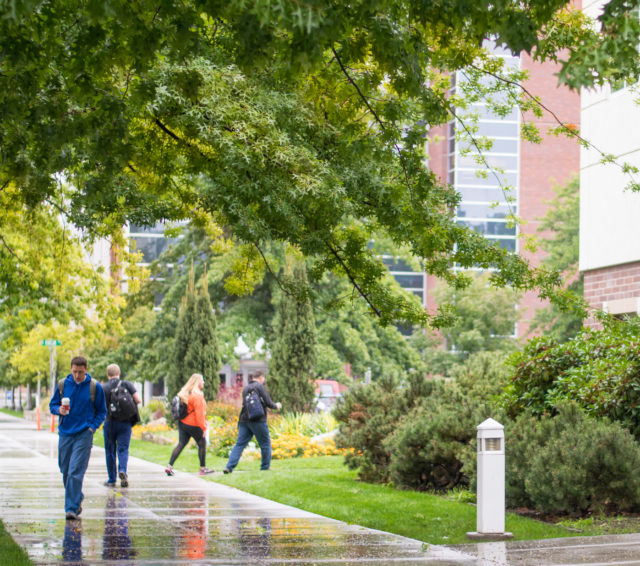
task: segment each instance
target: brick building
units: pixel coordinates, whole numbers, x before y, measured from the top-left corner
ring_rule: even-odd
[[[507,65],[526,70],[530,77],[524,85],[528,92],[540,98],[544,104],[556,117],[548,112],[536,120],[543,142],[536,144],[521,140],[520,131],[523,118],[516,109],[505,118],[491,114],[482,103],[475,105],[480,113],[479,134],[493,139],[493,148],[486,154],[489,164],[503,168],[500,181],[494,173],[482,178],[475,173],[480,167],[471,157],[461,155],[461,142],[455,140],[457,124],[453,122],[432,132],[429,149],[430,166],[439,177],[455,186],[462,196],[462,202],[457,213],[457,221],[479,231],[508,250],[523,255],[534,265],[538,265],[543,256],[543,251],[531,252],[523,248],[521,235],[536,234],[550,200],[554,198],[554,186],[566,184],[579,170],[580,148],[575,141],[563,136],[556,137],[548,133],[549,129],[559,126],[556,118],[567,124],[580,125],[580,98],[579,94],[557,86],[557,66],[550,63],[540,64],[533,61],[528,55],[514,56],[509,52],[494,48],[495,56],[502,57]],[[530,322],[536,310],[544,305],[533,291],[524,296],[519,306],[520,318],[514,333],[517,337],[529,336]],[[430,275],[425,282],[425,300],[427,309],[432,313],[437,307],[433,292],[439,281]],[[506,216],[512,209],[524,222],[516,226],[509,226]],[[501,185],[506,184],[514,188],[509,194],[514,200],[510,204]],[[458,73],[456,84],[461,80]],[[527,122],[532,118],[525,115]]]

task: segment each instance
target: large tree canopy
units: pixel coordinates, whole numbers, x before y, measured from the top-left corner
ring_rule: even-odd
[[[638,1],[610,0],[602,17],[603,35],[589,28],[580,14],[564,11],[568,0],[482,1],[357,0],[353,2],[273,0],[222,2],[211,0],[75,0],[27,1],[0,1],[0,188],[12,183],[21,188],[16,197],[31,206],[58,198],[60,172],[76,187],[66,201],[68,218],[96,235],[109,233],[126,221],[151,224],[160,219],[194,218],[206,212],[261,254],[264,241],[290,241],[315,262],[310,275],[317,278],[327,270],[343,272],[383,322],[400,319],[426,324],[432,322],[417,304],[389,291],[383,280],[384,267],[367,245],[374,231],[382,232],[423,260],[427,270],[449,280],[465,280],[449,270],[453,264],[496,268],[495,281],[549,294],[558,277],[537,270],[452,221],[458,197],[425,167],[425,137],[429,127],[449,121],[463,101],[447,98],[449,82],[440,75],[472,64],[501,73],[482,53],[482,40],[490,37],[516,51],[526,50],[541,58],[555,58],[561,47],[573,47],[560,76],[573,87],[637,73],[638,22],[628,16]]]

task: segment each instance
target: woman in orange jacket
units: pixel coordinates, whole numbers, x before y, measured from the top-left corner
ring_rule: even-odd
[[[177,395],[187,406],[187,416],[178,422],[179,440],[173,451],[168,465],[165,469],[165,473],[170,476],[174,475],[173,464],[192,437],[198,446],[198,454],[200,462],[200,476],[215,472],[205,467],[206,441],[204,434],[207,428],[206,415],[206,403],[202,391],[204,387],[204,380],[202,374],[193,374]]]

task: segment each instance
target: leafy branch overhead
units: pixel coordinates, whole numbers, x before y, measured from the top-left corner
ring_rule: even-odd
[[[414,0],[348,2],[269,0],[226,2],[60,0],[19,2],[7,0],[0,4],[0,187],[10,182],[21,190],[11,197],[31,207],[49,200],[60,202],[60,173],[73,184],[65,203],[66,216],[92,236],[108,235],[127,220],[140,225],[210,214],[238,240],[259,249],[267,240],[294,243],[312,262],[310,274],[318,279],[327,270],[344,274],[385,324],[400,319],[425,324],[433,321],[417,305],[387,289],[383,266],[368,247],[376,231],[422,260],[427,270],[459,286],[467,281],[451,272],[451,266],[495,268],[494,282],[524,289],[539,287],[543,296],[553,295],[558,275],[531,269],[523,260],[493,246],[481,236],[455,224],[452,216],[459,197],[425,166],[425,139],[430,127],[452,120],[446,75],[482,59],[482,42],[489,37],[517,52],[525,50],[542,59],[557,58],[558,48],[577,46],[563,63],[561,78],[573,88],[624,75],[637,76],[638,25],[627,17],[637,1],[610,1],[605,8],[604,37],[591,31],[586,20],[566,10],[566,0],[418,2]],[[614,57],[622,52],[622,64],[616,71]],[[623,24],[625,34],[614,33]]]

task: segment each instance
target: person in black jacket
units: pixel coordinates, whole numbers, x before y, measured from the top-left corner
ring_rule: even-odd
[[[231,473],[237,465],[244,450],[251,439],[255,436],[261,450],[261,470],[269,470],[271,459],[271,443],[267,421],[266,409],[263,416],[256,420],[250,421],[246,405],[247,397],[256,390],[264,407],[281,410],[281,403],[273,403],[265,387],[265,375],[261,372],[256,372],[249,380],[249,384],[242,391],[242,409],[239,416],[238,429],[238,438],[230,454],[228,462],[223,471],[226,474]]]
[[[116,466],[122,487],[126,489],[129,485],[127,472],[130,442],[132,434],[132,427],[140,421],[139,411],[137,407],[141,402],[141,398],[132,383],[120,378],[120,367],[116,364],[109,364],[106,369],[108,381],[103,387],[106,399],[107,415],[103,429],[105,453],[108,478],[104,485],[110,487],[116,487]],[[127,389],[135,406],[129,408],[133,416],[124,417],[113,411],[112,403],[114,390],[119,387]]]

